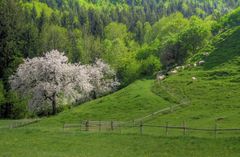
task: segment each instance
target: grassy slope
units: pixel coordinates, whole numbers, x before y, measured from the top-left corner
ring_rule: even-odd
[[[213,127],[216,119],[220,127],[236,127],[240,126],[240,107],[239,103],[240,93],[240,73],[239,69],[240,61],[240,34],[240,27],[237,27],[216,37],[215,42],[215,47],[207,58],[203,59],[207,62],[202,66],[188,69],[182,71],[175,75],[171,75],[165,80],[159,83],[149,80],[144,80],[138,81],[127,87],[113,94],[90,102],[62,113],[58,116],[46,120],[46,124],[53,119],[63,122],[78,121],[83,119],[100,120],[129,120],[141,117],[163,108],[167,107],[182,100],[187,98],[192,103],[189,106],[173,113],[164,115],[152,121],[151,123],[158,124],[164,123],[167,121],[175,125],[179,125],[185,120],[190,126],[197,127]],[[197,81],[192,81],[192,77],[196,77]],[[156,93],[155,95],[152,91]]]
[[[180,124],[184,121],[186,121],[188,125],[196,127],[213,127],[216,119],[218,127],[240,127],[240,106],[239,102],[240,98],[240,72],[239,68],[240,62],[240,28],[237,27],[216,37],[215,43],[216,47],[210,54],[209,56],[205,58],[206,63],[204,66],[182,71],[176,75],[170,77],[154,87],[155,92],[161,95],[162,87],[166,87],[174,89],[176,93],[183,93],[191,99],[192,105],[177,112],[167,115],[162,116],[151,122],[157,124],[161,122],[167,121],[173,124]],[[197,78],[197,81],[191,81],[193,76]]]
[[[62,127],[63,123],[72,123],[79,122],[82,120],[111,120],[126,121],[131,120],[148,115],[157,110],[168,107],[171,103],[153,93],[151,90],[154,80],[140,80],[117,92],[107,96],[91,101],[79,106],[63,112],[56,116],[45,119],[40,122],[40,124],[35,125],[43,127],[49,126],[53,127],[54,126],[57,128]]]

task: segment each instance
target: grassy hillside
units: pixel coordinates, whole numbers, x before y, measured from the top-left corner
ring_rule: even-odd
[[[180,71],[176,74],[171,75],[165,80],[160,82],[156,82],[152,80],[145,80],[137,81],[129,86],[113,94],[84,104],[80,106],[64,112],[53,118],[63,121],[77,121],[85,119],[96,120],[120,120],[122,121],[135,119],[150,114],[155,111],[168,107],[171,105],[180,103],[180,101],[186,99],[190,100],[191,104],[187,107],[176,112],[162,116],[160,116],[151,123],[156,123],[168,121],[174,124],[180,124],[184,121],[188,121],[189,125],[206,127],[211,126],[218,120],[222,127],[237,127],[240,123],[237,119],[240,118],[239,110],[240,87],[239,83],[240,79],[239,67],[240,63],[240,41],[238,40],[240,37],[240,26],[229,31],[223,33],[216,37],[214,44],[215,48],[211,51],[207,57],[202,57],[200,56],[198,60],[205,60],[206,63],[203,66],[193,67]],[[193,81],[191,77],[196,77],[198,80]]]
[[[56,127],[56,129],[62,128],[63,123],[74,123],[79,122],[83,120],[109,120],[126,121],[136,119],[150,114],[156,111],[170,106],[172,103],[157,95],[151,91],[154,80],[140,80],[135,82],[127,87],[117,92],[107,96],[91,101],[79,106],[63,112],[58,115],[43,120],[38,124],[34,125],[39,126],[46,128],[49,126]]]
[[[200,127],[213,127],[216,120],[218,127],[239,127],[240,125],[239,121],[240,117],[240,106],[239,102],[240,96],[240,87],[239,83],[240,73],[239,69],[240,61],[240,28],[236,26],[236,28],[226,31],[215,37],[214,44],[214,48],[207,57],[199,57],[199,60],[204,60],[207,62],[202,66],[192,68],[182,71],[175,75],[170,76],[169,78],[160,83],[155,83],[154,90],[159,96],[163,92],[162,87],[174,88],[176,93],[183,93],[188,96],[192,103],[190,106],[171,114],[160,117],[151,122],[156,124],[162,121],[168,121],[172,124],[181,124],[184,120],[189,126]],[[196,77],[198,80],[193,81],[191,77]]]
[[[156,82],[153,80],[140,80],[121,90],[115,93],[70,109],[63,112],[56,116],[42,119],[39,123],[33,124],[26,127],[9,130],[10,129],[1,129],[0,140],[0,156],[63,156],[98,157],[113,157],[117,156],[122,157],[136,156],[149,157],[200,157],[204,156],[209,157],[237,157],[240,153],[239,132],[230,132],[226,134],[218,133],[217,139],[210,138],[215,133],[191,132],[187,132],[187,136],[182,136],[182,131],[169,131],[169,137],[166,137],[164,129],[143,128],[144,135],[139,135],[139,128],[132,128],[136,130],[125,130],[125,134],[115,133],[103,134],[75,131],[63,131],[62,126],[65,122],[75,123],[85,119],[96,120],[113,120],[126,121],[145,116],[153,112],[182,102],[181,100],[190,100],[188,105],[173,112],[161,115],[150,121],[145,124],[163,125],[166,121],[170,125],[180,126],[184,120],[187,126],[199,128],[214,128],[216,122],[218,128],[239,128],[240,124],[240,106],[239,102],[240,96],[240,73],[239,69],[240,61],[240,27],[237,27],[222,33],[215,37],[212,47],[209,51],[209,55],[197,54],[190,62],[195,62],[201,60],[205,60],[205,64],[201,66],[187,68],[169,76],[164,81]],[[0,126],[7,125],[12,121],[0,121]],[[197,80],[192,80],[193,76]]]
[[[172,125],[182,125],[184,120],[188,126],[202,128],[213,128],[216,122],[219,128],[232,128],[240,126],[240,113],[239,108],[240,88],[239,81],[240,75],[239,71],[240,57],[239,53],[240,45],[239,39],[240,27],[238,27],[223,33],[216,37],[213,44],[215,48],[210,51],[208,56],[202,56],[198,54],[198,60],[205,60],[205,64],[203,66],[193,67],[180,71],[176,74],[171,75],[165,80],[160,82],[156,82],[152,80],[144,80],[138,81],[127,87],[113,94],[84,104],[80,106],[64,112],[55,117],[44,120],[39,124],[49,125],[56,124],[61,125],[65,122],[78,122],[81,120],[117,120],[122,121],[131,120],[145,116],[154,112],[172,105],[181,103],[181,100],[190,100],[188,106],[172,113],[159,116],[155,119],[146,123],[162,125],[168,122]],[[197,80],[192,80],[192,77],[196,77]]]

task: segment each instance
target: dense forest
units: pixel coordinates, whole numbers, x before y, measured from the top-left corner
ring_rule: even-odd
[[[219,1],[209,0],[128,0],[28,0],[0,0],[0,117],[9,118],[17,118],[26,116],[27,112],[26,107],[26,101],[10,90],[8,79],[15,72],[18,65],[22,63],[24,58],[32,58],[37,56],[41,56],[45,53],[55,49],[65,53],[72,63],[93,64],[97,59],[101,59],[110,65],[116,72],[117,77],[120,82],[122,87],[127,85],[138,78],[147,77],[153,77],[159,70],[163,69],[168,70],[187,61],[188,57],[200,51],[207,51],[206,45],[211,45],[211,37],[228,27],[239,24],[239,9],[229,15],[230,11],[240,4],[240,0],[223,0]]]

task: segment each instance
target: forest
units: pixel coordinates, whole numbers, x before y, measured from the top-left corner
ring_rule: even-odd
[[[125,87],[134,81],[141,78],[155,78],[156,74],[161,70],[168,70],[176,66],[181,65],[187,62],[189,57],[199,52],[209,51],[213,36],[231,27],[238,25],[240,20],[239,15],[240,9],[235,10],[232,14],[228,14],[240,4],[240,0],[223,0],[219,1],[207,0],[114,0],[0,0],[0,118],[19,118],[37,116],[29,112],[26,105],[26,99],[21,97],[16,91],[12,90],[8,79],[15,73],[19,65],[23,63],[26,58],[32,59],[35,57],[39,57],[52,50],[57,50],[64,53],[68,58],[70,63],[93,64],[99,59],[110,65],[115,72],[120,85],[117,88]],[[48,112],[40,113],[37,115],[46,115],[51,114]]]

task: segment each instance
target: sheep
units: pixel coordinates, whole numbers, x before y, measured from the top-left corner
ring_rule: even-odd
[[[181,66],[174,67],[176,68],[174,69],[178,70],[182,68]]]
[[[202,65],[206,62],[202,60],[203,61],[199,61],[198,64],[198,65]]]
[[[160,81],[165,79],[167,77],[164,75],[157,75],[157,80],[159,80]]]
[[[168,73],[170,74],[175,74],[179,71],[175,70],[173,70]]]
[[[193,82],[194,81],[198,79],[196,77],[192,77]]]
[[[209,54],[210,53],[206,52],[202,54],[205,56],[209,56]]]

